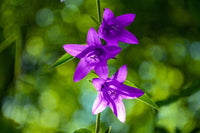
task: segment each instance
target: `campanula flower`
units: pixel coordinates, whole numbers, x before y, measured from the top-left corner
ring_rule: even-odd
[[[125,81],[127,74],[127,67],[128,66],[124,65],[110,78],[101,78],[103,77],[98,78],[94,78],[92,82],[94,86],[97,90],[98,91],[98,95],[93,105],[92,112],[93,114],[97,114],[101,112],[108,106],[110,107],[116,116],[120,121],[124,123],[125,121],[126,114],[124,105],[122,101],[122,99],[134,99],[139,97],[143,95],[144,93],[143,91],[137,88],[131,87],[124,84],[122,83]]]
[[[103,20],[98,32],[100,38],[104,39],[108,45],[113,45],[118,46],[118,41],[126,43],[134,44],[138,44],[138,41],[136,37],[131,33],[125,29],[124,28],[132,23],[135,17],[135,14],[126,14],[116,17],[114,15],[111,10],[110,11],[107,7],[104,11],[103,16]]]
[[[83,79],[93,68],[97,74],[102,77],[107,77],[108,75],[108,71],[107,60],[113,58],[119,53],[121,49],[120,48],[116,46],[112,46],[102,45],[97,33],[94,28],[92,28],[88,31],[87,38],[87,45],[71,44],[67,44],[63,46],[66,52],[67,52],[71,55],[77,58],[80,58],[80,61],[75,71],[74,78],[74,82],[81,81],[79,80]]]

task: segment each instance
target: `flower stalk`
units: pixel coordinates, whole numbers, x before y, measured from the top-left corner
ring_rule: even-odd
[[[101,113],[98,113],[97,115],[96,122],[96,126],[95,133],[99,133],[100,129],[100,121]],[[99,23],[101,23],[101,19],[100,10],[100,0],[96,0],[97,8],[97,14]]]
[[[99,133],[100,131],[100,121],[101,113],[98,113],[97,116],[96,122],[96,126],[95,133]]]
[[[97,8],[97,14],[99,23],[101,23],[101,19],[100,10],[100,0],[96,0]]]

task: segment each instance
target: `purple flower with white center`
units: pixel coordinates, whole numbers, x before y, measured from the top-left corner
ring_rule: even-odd
[[[77,58],[80,58],[80,61],[75,71],[74,78],[74,82],[81,81],[79,80],[83,79],[93,68],[97,74],[102,77],[108,77],[108,71],[107,60],[113,58],[119,53],[121,49],[120,48],[116,46],[112,46],[102,45],[97,33],[94,28],[92,28],[88,31],[87,38],[87,45],[69,44],[67,44],[63,46],[66,52],[67,52],[71,55]]]
[[[111,45],[118,46],[118,41],[126,43],[134,44],[138,44],[138,41],[136,37],[131,33],[125,29],[124,28],[132,23],[135,17],[135,14],[126,14],[116,17],[114,15],[110,9],[106,8],[103,15],[103,20],[98,32],[100,38],[104,39],[108,45]]]
[[[139,97],[143,95],[144,93],[143,91],[137,88],[131,87],[124,84],[122,83],[125,81],[127,74],[127,67],[128,66],[124,65],[110,78],[94,78],[92,82],[94,86],[97,90],[98,91],[98,95],[93,105],[92,112],[93,114],[97,114],[101,112],[108,106],[110,107],[116,116],[120,121],[124,123],[125,121],[126,114],[124,105],[122,101],[122,99],[134,99]]]

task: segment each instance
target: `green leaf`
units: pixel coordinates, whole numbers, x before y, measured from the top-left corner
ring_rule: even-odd
[[[93,21],[98,25],[100,25],[99,21],[92,16],[90,16]]]
[[[109,126],[109,127],[106,131],[105,133],[110,133],[111,131],[111,126]]]
[[[159,107],[153,102],[149,96],[145,93],[145,94],[138,98],[135,99],[141,101],[146,104],[157,110],[159,110]],[[123,83],[129,86],[135,87],[138,88],[135,84],[130,81],[127,80]]]
[[[50,69],[52,69],[58,66],[59,65],[64,64],[62,63],[67,62],[73,59],[74,57],[67,53],[65,54],[61,57],[53,64],[50,66]]]
[[[93,133],[91,131],[85,128],[81,129],[79,129],[73,132],[76,133]]]
[[[155,109],[159,111],[159,107],[153,102],[149,96],[145,93],[145,94],[138,98],[136,99],[140,101],[141,101]]]
[[[134,83],[128,80],[125,80],[123,83],[126,85],[131,86],[137,88],[138,88]]]

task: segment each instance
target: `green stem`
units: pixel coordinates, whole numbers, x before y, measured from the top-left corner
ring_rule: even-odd
[[[100,0],[96,0],[97,8],[97,14],[99,23],[101,23],[101,15],[100,12],[101,14],[100,9]]]
[[[21,72],[21,58],[22,44],[21,35],[19,27],[17,27],[18,33],[17,40],[16,38],[15,53],[15,60],[14,75],[14,81],[15,83],[18,78]]]
[[[96,128],[95,133],[99,133],[100,129],[100,119],[101,113],[100,113],[98,114],[97,115],[96,124]]]
[[[100,121],[101,113],[99,113],[98,115],[97,113],[96,126],[95,133],[99,133],[100,129]],[[101,19],[100,8],[100,0],[96,0],[97,10],[98,22],[101,23]]]

